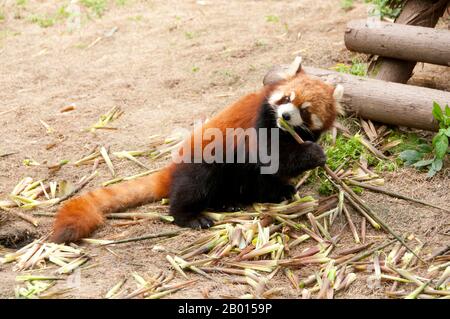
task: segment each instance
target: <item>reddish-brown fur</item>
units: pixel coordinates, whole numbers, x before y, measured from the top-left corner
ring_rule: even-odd
[[[331,128],[338,112],[340,112],[338,104],[334,101],[333,94],[334,88],[331,86],[318,79],[311,78],[304,73],[300,73],[293,79],[277,87],[277,91],[283,91],[287,97],[293,91],[297,94],[293,102],[298,108],[305,102],[310,102],[311,104],[309,110],[312,114],[316,114],[321,119],[323,123],[322,129],[325,130]],[[332,108],[327,106],[335,106]]]
[[[55,221],[51,240],[57,243],[75,241],[87,236],[104,222],[104,214],[139,205],[147,202],[159,200],[169,196],[172,179],[172,175],[178,164],[171,163],[157,173],[134,180],[107,187],[97,189],[75,198],[69,200],[63,204],[58,213]],[[260,107],[263,102],[273,90],[275,86],[267,86],[257,92],[247,95],[222,111],[204,125],[202,131],[208,128],[219,128],[224,134],[227,128],[249,128],[254,126]],[[283,88],[288,92],[295,88],[297,99],[311,99],[315,104],[312,110],[318,114],[323,120],[324,126],[329,127],[334,120],[335,110],[329,109],[326,105],[334,105],[334,101],[330,104],[328,97],[332,98],[332,88],[322,82],[310,79],[301,72],[294,79],[278,85],[277,89]],[[302,86],[308,86],[308,93],[302,90]],[[202,149],[209,141],[203,140]],[[200,132],[193,132],[190,138],[192,140],[194,135]]]
[[[200,136],[198,140],[202,142],[201,149],[211,142],[212,139],[202,138],[205,131],[210,128],[218,128],[223,133],[224,141],[224,149],[226,146],[225,140],[226,134],[226,128],[239,128],[246,129],[254,126],[257,118],[256,115],[259,111],[260,105],[273,89],[273,87],[264,87],[261,91],[249,94],[240,99],[236,102],[223,110],[203,125],[201,130],[194,131],[190,138],[189,144],[185,146],[191,148],[192,153],[194,150],[194,139],[199,136]],[[180,152],[183,152],[183,147],[181,147]]]
[[[168,197],[171,183],[171,175],[177,164],[171,163],[160,171],[151,175],[107,187],[97,189],[75,198],[68,200],[59,210],[53,229],[51,240],[58,243],[75,241],[87,236],[104,222],[104,214],[124,209]],[[258,109],[271,88],[265,88],[257,93],[249,94],[222,111],[202,126],[202,132],[208,128],[218,128],[225,133],[226,128],[240,127],[245,128],[253,127]],[[203,140],[203,147],[209,141]],[[194,132],[189,139],[193,140]],[[189,144],[193,147],[193,143]]]
[[[59,210],[54,226],[51,241],[58,242],[66,242],[75,241],[87,236],[104,222],[104,214],[139,205],[148,202],[168,197],[169,193],[171,178],[171,174],[175,166],[174,164],[170,164],[162,170],[151,175],[103,188],[96,189],[81,196],[68,200]]]

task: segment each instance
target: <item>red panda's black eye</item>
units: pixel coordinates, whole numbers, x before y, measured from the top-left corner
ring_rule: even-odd
[[[285,104],[289,102],[290,102],[290,100],[288,96],[284,96],[284,97],[280,99],[279,104]]]
[[[311,119],[311,115],[308,109],[301,108],[300,110],[300,114],[304,122],[308,124],[309,122],[310,124]]]

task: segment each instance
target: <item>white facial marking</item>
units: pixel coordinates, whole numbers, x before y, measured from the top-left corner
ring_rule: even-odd
[[[296,96],[295,92],[293,90],[290,95],[290,100],[291,102],[294,101],[294,100]]]
[[[302,124],[303,122],[299,111],[297,107],[296,107],[291,103],[286,103],[288,104],[283,104],[278,107],[277,110],[277,116],[280,118],[284,118],[286,122],[293,126],[298,126]],[[285,118],[288,117],[288,119]]]
[[[287,71],[287,75],[290,76],[294,76],[300,71],[302,62],[302,57],[300,56],[296,56],[296,57],[289,67]]]
[[[312,104],[309,102],[304,102],[301,106],[302,109],[305,109],[311,106]]]
[[[316,114],[312,114],[311,116],[312,128],[315,129],[321,129],[323,126],[323,124],[321,120]]]
[[[275,91],[270,97],[268,101],[269,103],[270,104],[274,106],[278,101],[284,97],[284,93],[280,91]]]

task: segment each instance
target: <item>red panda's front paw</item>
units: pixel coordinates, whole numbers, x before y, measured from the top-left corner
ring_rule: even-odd
[[[185,218],[175,217],[174,222],[177,225],[181,227],[188,227],[194,229],[204,229],[212,227],[214,223],[213,221],[206,217],[201,215],[198,215],[198,216],[190,218]]]
[[[324,152],[322,147],[318,144],[313,142],[308,141],[303,144],[305,148],[305,155],[307,155],[309,161],[313,167],[320,167],[325,165],[326,163],[327,158],[325,153]]]
[[[296,192],[297,192],[296,188],[293,185],[287,184],[283,186],[281,192],[281,199],[283,200],[287,200],[291,199]]]
[[[264,194],[263,193],[262,197],[258,200],[262,202],[274,203],[278,203],[282,202],[286,200],[290,200],[296,192],[296,191],[295,187],[289,184],[279,184],[281,185],[277,185]]]

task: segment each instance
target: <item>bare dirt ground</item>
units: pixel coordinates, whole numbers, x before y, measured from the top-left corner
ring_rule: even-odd
[[[16,152],[9,156],[0,158],[0,199],[6,198],[16,183],[25,176],[41,179],[76,181],[90,171],[91,167],[75,167],[69,164],[52,175],[46,167],[63,159],[76,160],[97,144],[108,146],[114,151],[146,148],[152,134],[168,135],[177,127],[189,128],[195,120],[207,118],[239,97],[260,87],[265,71],[275,63],[285,63],[298,54],[303,55],[305,65],[327,68],[339,62],[350,62],[354,55],[344,48],[343,34],[347,20],[367,17],[367,6],[356,1],[353,10],[345,11],[340,8],[339,1],[205,1],[203,6],[194,1],[126,1],[124,6],[111,1],[102,17],[83,18],[81,28],[69,34],[64,19],[45,29],[30,21],[31,14],[54,14],[65,1],[41,1],[27,1],[26,6],[18,6],[15,1],[5,1],[1,9],[5,17],[0,22],[0,153]],[[116,283],[133,272],[153,274],[161,270],[170,271],[164,252],[153,251],[153,241],[119,245],[110,249],[86,247],[97,266],[81,271],[81,285],[65,296],[72,298],[100,298]],[[425,253],[448,242],[449,217],[440,211],[379,195],[365,192],[364,197],[398,233],[414,233],[426,244]],[[425,180],[425,174],[404,168],[394,173],[385,173],[386,185],[391,189],[447,207],[449,202],[450,173],[447,169],[431,180]],[[34,228],[22,221],[0,212],[4,216],[0,222],[0,237],[4,244],[17,233],[19,244],[48,232],[53,218],[39,217],[40,227]],[[210,297],[239,296],[249,291],[247,285],[214,283],[200,277],[200,283],[178,292],[171,298],[202,298],[204,289],[208,289]],[[177,227],[157,222],[150,222],[128,227],[117,227],[110,221],[92,236],[104,238],[137,236]],[[447,68],[418,66],[413,83],[450,90],[450,75]],[[95,133],[84,131],[113,106],[120,106],[126,113],[113,124],[118,130],[99,130]],[[338,298],[378,298],[384,296],[382,288],[369,288],[362,277]],[[0,265],[0,297],[13,298],[16,273],[7,265]],[[281,297],[296,298],[299,294],[281,273],[272,278],[273,285],[286,287]],[[127,161],[114,161],[119,176],[127,176],[140,172],[140,168]],[[169,248],[177,248],[199,236],[199,232],[191,231],[164,244]],[[105,165],[100,165],[100,176],[85,189],[93,188],[112,178]],[[381,240],[387,236],[383,233],[370,230],[368,239]],[[54,128],[58,134],[47,134],[39,120],[43,120]],[[43,165],[37,166],[23,166],[24,158],[32,158]],[[72,103],[77,107],[71,112],[61,113],[60,109]],[[165,161],[148,162],[148,166],[161,167]],[[143,212],[152,210],[152,204],[134,210]],[[103,35],[116,27],[117,31],[110,38]],[[343,243],[350,242],[351,235],[347,230]],[[300,194],[317,194],[308,189]],[[295,274],[309,274],[306,268]],[[57,143],[50,150],[45,147]]]

